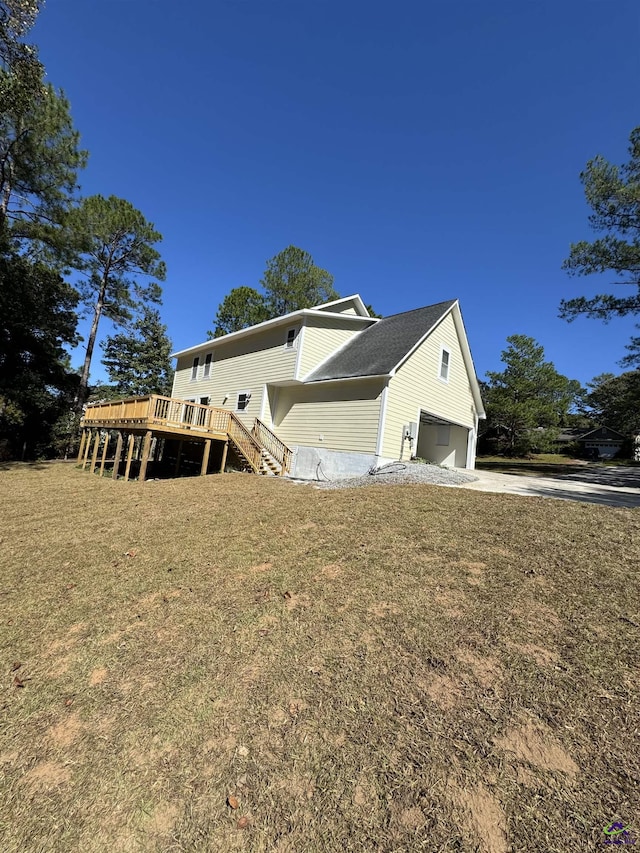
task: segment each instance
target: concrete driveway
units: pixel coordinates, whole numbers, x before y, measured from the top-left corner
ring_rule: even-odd
[[[628,508],[640,507],[640,468],[630,467],[600,467],[585,465],[583,470],[560,475],[543,477],[506,474],[482,470],[474,470],[473,474],[478,477],[477,481],[463,484],[459,487],[480,491],[514,494],[528,496],[547,497]]]

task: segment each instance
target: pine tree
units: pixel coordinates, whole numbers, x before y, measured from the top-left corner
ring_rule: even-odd
[[[294,311],[310,307],[340,298],[333,286],[333,276],[325,270],[317,266],[309,253],[294,246],[290,246],[268,261],[264,276],[260,283],[264,290],[263,294],[253,288],[245,286],[232,289],[218,307],[214,331],[209,333],[209,337],[218,337]]]
[[[297,247],[290,245],[267,262],[267,267],[261,283],[265,292],[265,299],[269,315],[274,318],[293,311],[311,307],[340,298],[333,287],[333,276],[325,270],[317,266],[309,253]]]
[[[611,272],[615,274],[615,283],[629,286],[631,291],[626,295],[603,293],[590,298],[582,297],[561,301],[560,317],[571,321],[581,315],[606,321],[614,317],[640,314],[640,126],[631,132],[628,162],[619,167],[598,156],[589,162],[580,176],[585,192],[585,197],[592,211],[589,222],[593,230],[604,235],[591,242],[581,241],[571,245],[570,254],[562,266],[571,276],[582,276]],[[629,367],[640,362],[640,338],[635,337],[628,348],[630,352],[622,363]]]
[[[79,148],[79,135],[73,126],[69,112],[69,105],[63,94],[44,81],[44,69],[38,59],[37,48],[22,41],[35,20],[41,4],[35,0],[0,0],[0,232],[11,229],[14,237],[39,241],[61,252],[70,248],[62,241],[59,227],[73,200],[77,187],[77,171],[85,166],[87,153]]]
[[[171,342],[167,335],[167,328],[162,323],[158,309],[146,306],[134,324],[130,334],[124,332],[108,337],[102,345],[104,355],[102,362],[106,368],[115,393],[120,396],[144,396],[150,394],[170,395],[172,389],[173,371],[170,358],[171,350]]]
[[[485,432],[492,430],[499,436],[498,443],[500,451],[511,456],[529,453],[535,446],[539,447],[553,438],[555,428],[561,423],[581,390],[579,383],[558,373],[552,362],[544,361],[544,349],[533,338],[523,335],[513,335],[507,338],[508,348],[501,353],[501,360],[506,366],[503,372],[487,372],[488,381],[483,384],[483,395],[487,410],[487,422]]]
[[[80,413],[87,396],[90,367],[100,320],[104,315],[116,325],[126,325],[149,301],[158,304],[161,300],[161,288],[155,281],[145,286],[139,285],[131,276],[142,276],[165,280],[165,267],[155,246],[163,237],[128,201],[112,196],[107,198],[97,195],[85,199],[80,207],[72,211],[67,224],[82,246],[78,268],[87,278],[79,286],[82,302],[93,312],[92,323],[79,385],[76,409]]]
[[[33,262],[7,245],[7,237],[0,236],[0,439],[10,442],[12,455],[22,456],[25,444],[29,455],[33,455],[38,444],[45,450],[48,443],[47,432],[74,391],[79,377],[71,371],[65,345],[72,346],[77,343],[76,327],[78,294],[56,272],[39,262]]]

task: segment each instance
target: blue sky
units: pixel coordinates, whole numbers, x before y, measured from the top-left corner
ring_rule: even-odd
[[[304,248],[335,277],[335,288],[343,295],[357,292],[382,315],[459,297],[478,373],[499,369],[507,335],[521,333],[536,337],[560,372],[584,382],[604,371],[617,372],[633,325],[629,318],[604,324],[583,318],[570,325],[556,318],[560,299],[606,291],[613,277],[571,279],[560,268],[572,241],[591,238],[579,174],[588,159],[600,152],[616,163],[625,161],[629,131],[640,123],[640,5],[634,0],[535,0],[380,3],[375,0],[189,0],[181,5],[165,0],[49,0],[33,33],[51,82],[65,90],[90,160],[80,178],[83,194],[119,195],[134,203],[165,237],[160,249],[168,267],[162,314],[176,350],[204,340],[220,301],[233,286],[258,284],[268,259],[291,243]],[[97,348],[91,378],[103,375]],[[84,353],[77,349],[72,360],[79,365]]]

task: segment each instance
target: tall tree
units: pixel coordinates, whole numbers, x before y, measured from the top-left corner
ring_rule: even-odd
[[[507,338],[508,348],[501,353],[501,361],[506,365],[503,372],[488,372],[483,394],[487,409],[487,429],[493,429],[499,437],[499,449],[507,455],[525,454],[553,437],[554,431],[569,411],[581,389],[579,383],[558,373],[552,362],[544,361],[544,348],[532,338],[524,335],[513,335]]]
[[[76,388],[77,376],[70,371],[65,345],[72,346],[77,342],[76,334],[78,293],[55,272],[40,262],[33,262],[8,246],[7,236],[0,235],[0,437],[11,442],[13,455],[20,456],[25,443],[32,454],[37,443],[47,445],[47,430],[60,415],[60,406]]]
[[[86,164],[86,153],[78,148],[79,135],[73,126],[69,113],[69,105],[63,95],[56,92],[50,84],[41,83],[37,89],[24,86],[18,78],[0,69],[0,99],[4,106],[0,113],[0,230],[11,226],[14,234],[21,238],[39,238],[50,244],[57,233],[53,227],[60,224],[72,201],[77,188],[76,172]]]
[[[118,395],[123,396],[144,396],[150,394],[170,395],[172,389],[173,371],[170,358],[172,346],[167,334],[167,328],[161,321],[159,310],[146,305],[133,325],[130,335],[124,332],[107,337],[103,345],[104,356],[102,360]]]
[[[215,321],[215,330],[208,332],[209,337],[217,338],[225,335],[259,323],[270,318],[266,303],[263,295],[253,288],[245,286],[241,286],[231,290],[225,297],[223,301],[219,306]]]
[[[268,261],[264,277],[260,283],[264,289],[267,308],[271,317],[281,316],[292,311],[310,307],[340,298],[333,286],[333,275],[316,265],[309,253],[297,247],[290,245]]]
[[[33,46],[24,43],[24,38],[32,27],[43,4],[38,0],[0,0],[0,66],[7,68],[15,68],[21,65],[30,64],[34,65],[38,63],[37,52]]]
[[[562,267],[572,275],[581,276],[614,272],[618,283],[626,286],[632,291],[626,295],[603,293],[590,298],[582,297],[561,301],[560,316],[570,321],[581,315],[607,321],[615,316],[636,315],[640,313],[640,126],[631,131],[628,162],[621,166],[613,165],[600,155],[589,161],[580,176],[585,192],[586,199],[592,211],[588,221],[594,230],[604,235],[591,242],[581,241],[571,245],[570,253]]]
[[[160,303],[162,290],[155,281],[143,287],[136,282],[135,276],[143,276],[163,280],[167,271],[155,246],[163,237],[128,201],[112,196],[108,198],[97,195],[86,199],[68,216],[68,226],[81,243],[82,251],[78,267],[87,278],[79,286],[82,302],[92,311],[92,320],[75,408],[80,412],[86,399],[91,362],[100,320],[104,315],[117,326],[127,324],[146,302]]]
[[[215,320],[215,330],[209,333],[209,337],[218,337],[272,318],[339,298],[339,294],[333,289],[333,276],[325,270],[317,266],[308,252],[294,246],[289,246],[269,260],[261,283],[264,294],[253,288],[244,286],[232,289],[219,306]]]
[[[585,399],[586,406],[591,418],[598,424],[610,427],[628,436],[634,436],[640,433],[640,370],[633,370],[616,376],[610,373],[602,374],[596,377],[587,385],[588,393]]]
[[[85,165],[87,155],[79,146],[79,136],[70,118],[69,105],[63,94],[44,81],[44,70],[38,59],[35,47],[22,43],[22,39],[34,21],[41,4],[35,0],[0,0],[0,232],[11,226],[14,236],[39,240],[60,250],[64,248],[58,228],[74,197],[77,187],[77,171]]]

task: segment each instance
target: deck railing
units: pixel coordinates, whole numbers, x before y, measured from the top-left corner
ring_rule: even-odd
[[[154,423],[176,428],[187,428],[209,432],[228,432],[230,413],[226,410],[166,397],[153,396],[152,401],[153,405],[150,416]]]
[[[252,432],[258,442],[281,466],[281,474],[285,474],[290,470],[293,453],[260,419],[256,418]]]
[[[113,421],[140,422],[148,419],[150,402],[154,397],[147,396],[89,404],[86,408],[83,418],[85,425],[89,425],[93,422]]]
[[[83,427],[106,427],[133,426],[150,428],[161,427],[178,431],[186,430],[203,435],[227,436],[252,469],[258,473],[261,469],[263,447],[281,466],[283,475],[290,470],[292,452],[263,422],[256,418],[252,430],[248,429],[236,415],[228,410],[158,395],[123,399],[90,404],[86,407],[83,419]]]
[[[151,426],[163,426],[175,429],[186,429],[208,433],[227,433],[231,414],[227,410],[158,395],[150,395],[145,397],[133,398],[90,404],[86,408],[83,420],[85,426],[90,427],[93,423],[112,424],[147,424]]]
[[[228,431],[229,438],[237,447],[255,472],[259,473],[262,459],[260,445],[247,427],[232,413],[228,413],[230,417]]]

